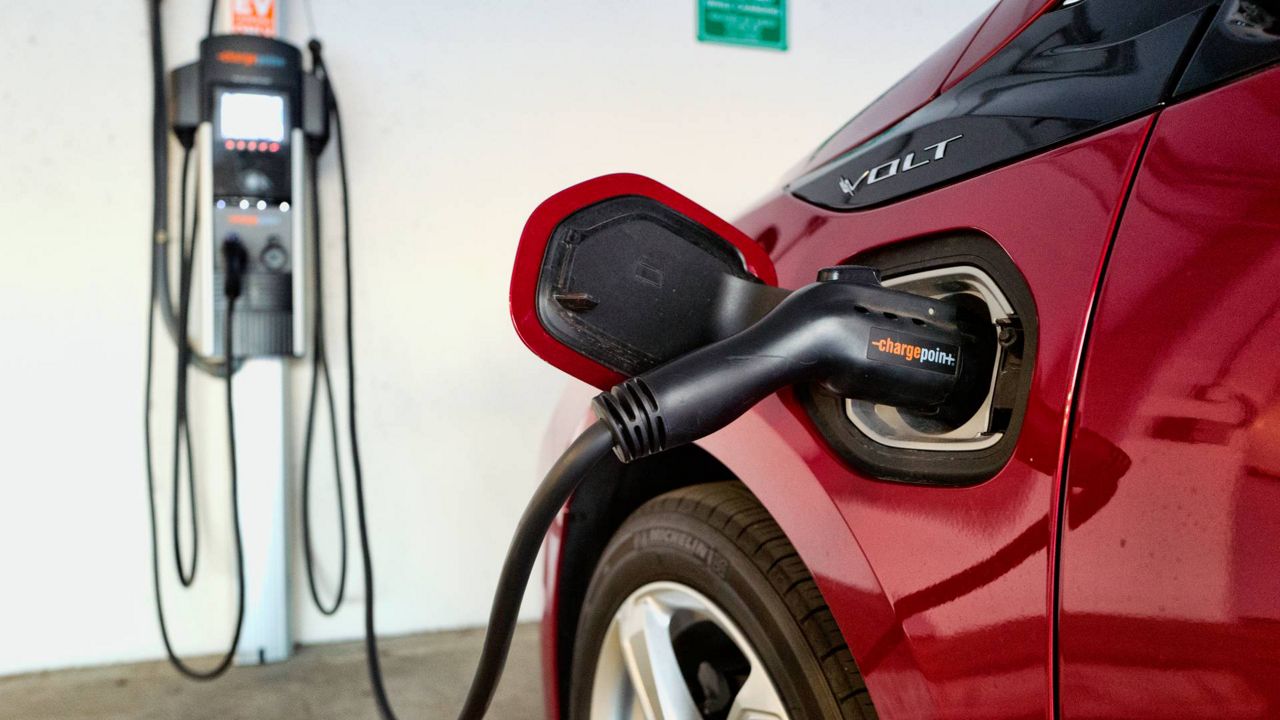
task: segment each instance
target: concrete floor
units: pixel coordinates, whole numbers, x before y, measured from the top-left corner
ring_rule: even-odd
[[[163,662],[156,662],[40,673],[0,678],[0,717],[27,720],[196,720],[211,719],[351,720],[377,717],[367,678],[362,642],[303,647],[287,662],[261,667],[233,668],[215,682],[188,681]],[[393,707],[401,718],[440,720],[456,718],[478,658],[483,634],[482,629],[380,639],[383,670]],[[522,720],[542,717],[541,677],[536,623],[518,628],[505,672],[488,718]]]

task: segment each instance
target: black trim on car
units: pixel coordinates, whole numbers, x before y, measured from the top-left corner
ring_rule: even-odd
[[[787,189],[802,200],[835,211],[855,211],[895,201],[1078,138],[1150,112],[1169,99],[1220,3],[1209,0],[1165,0],[1141,4],[1126,0],[1091,0],[1045,13],[996,54],[959,83],[879,135],[791,183]],[[1195,55],[1209,57],[1207,49]]]

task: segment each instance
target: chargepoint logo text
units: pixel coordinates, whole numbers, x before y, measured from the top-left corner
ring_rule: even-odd
[[[873,328],[866,353],[869,359],[950,374],[955,374],[958,360],[958,348],[947,344],[934,342],[912,335]]]
[[[950,366],[955,365],[955,356],[938,348],[923,348],[917,345],[896,342],[888,338],[884,338],[875,343],[876,348],[882,352],[900,356],[909,361],[933,362]]]
[[[863,185],[868,186],[934,162],[944,160],[949,144],[963,138],[963,134],[952,137],[925,147],[919,151],[914,151],[866,170],[854,180],[842,175],[839,179],[838,184],[841,191],[852,198]]]

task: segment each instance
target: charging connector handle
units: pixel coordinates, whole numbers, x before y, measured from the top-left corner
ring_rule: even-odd
[[[927,412],[969,395],[958,391],[971,375],[964,370],[981,352],[953,304],[882,287],[875,269],[845,266],[825,269],[815,283],[795,291],[759,321],[743,331],[625,381],[595,398],[592,410],[613,435],[615,452],[624,463],[691,442],[726,426],[773,392],[799,383],[819,383],[838,395]]]
[[[238,299],[243,292],[243,280],[248,264],[248,254],[244,244],[234,235],[225,239],[221,247],[224,263],[224,296],[229,299]]]

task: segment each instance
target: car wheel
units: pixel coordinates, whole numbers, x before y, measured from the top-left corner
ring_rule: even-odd
[[[571,720],[805,720],[831,718],[866,720],[876,717],[867,690],[832,616],[807,569],[777,524],[742,484],[727,482],[683,488],[655,498],[634,512],[611,539],[594,573],[580,615],[570,683]]]

